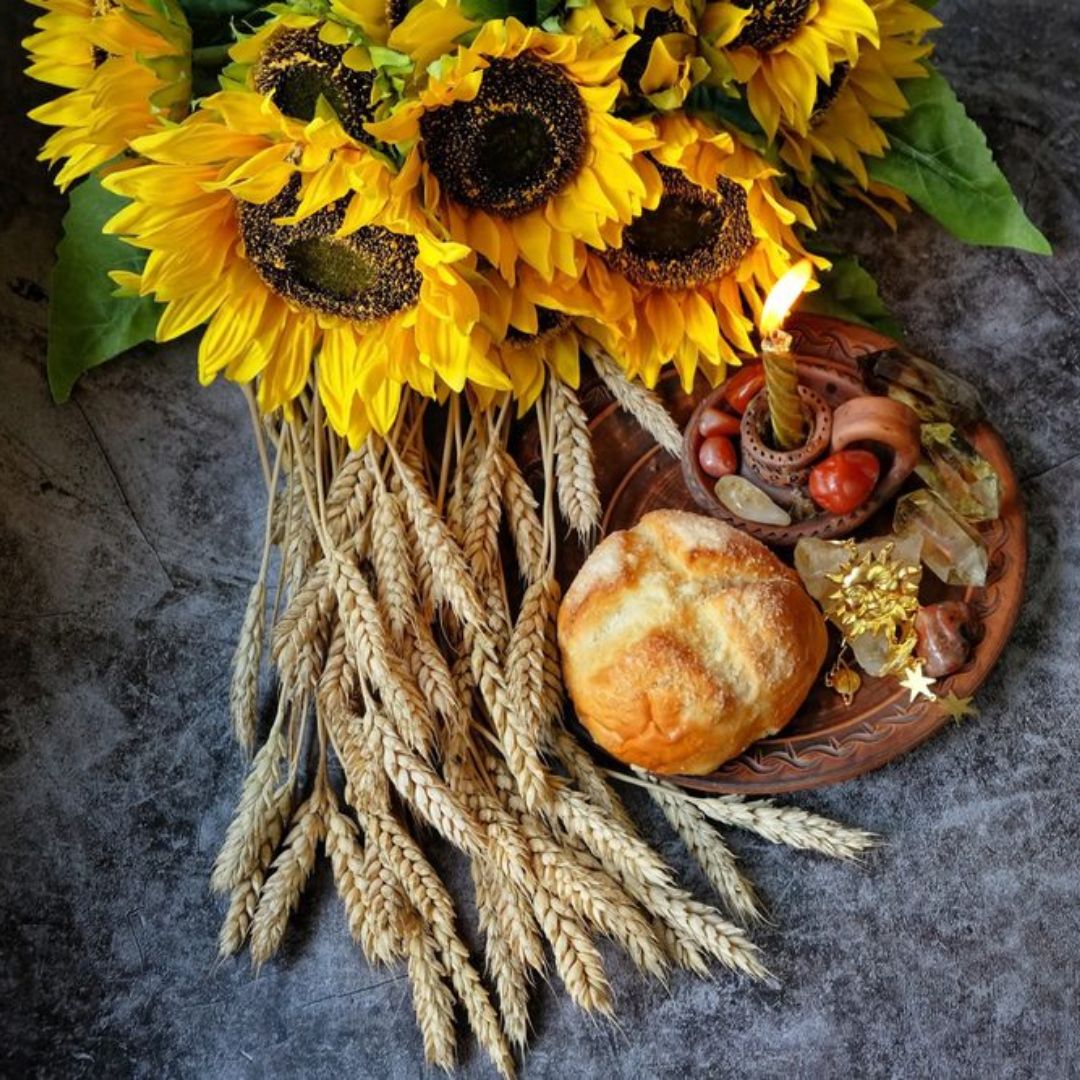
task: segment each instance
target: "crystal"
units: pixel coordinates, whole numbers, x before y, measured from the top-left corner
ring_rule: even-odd
[[[995,470],[950,423],[929,423],[921,426],[921,442],[927,460],[922,461],[915,470],[922,480],[958,514],[969,521],[996,520],[1000,511],[1000,484]]]
[[[951,511],[947,505],[930,490],[920,489],[904,496],[897,502],[894,515],[894,530],[898,535],[916,535],[922,539],[921,557],[924,564],[947,585],[980,586],[985,585],[988,561],[987,549],[979,536],[969,524]]]
[[[791,517],[767,495],[745,478],[733,474],[719,478],[715,486],[715,494],[722,505],[734,514],[748,521],[757,523],[784,526],[791,525]]]
[[[854,564],[887,559],[895,569],[906,571],[915,588],[921,575],[920,556],[921,537],[912,535],[904,537],[882,537],[863,542],[822,540],[811,538],[800,539],[795,548],[795,567],[807,589],[834,623],[842,624],[844,614],[842,608],[847,598],[835,579]],[[845,634],[858,665],[871,676],[878,676],[895,671],[906,659],[914,645],[913,618],[911,625],[882,626],[876,630]]]
[[[871,354],[862,361],[864,373],[872,390],[904,403],[913,409],[922,420],[968,424],[981,418],[984,413],[979,393],[972,384],[928,361],[900,349],[893,349]]]

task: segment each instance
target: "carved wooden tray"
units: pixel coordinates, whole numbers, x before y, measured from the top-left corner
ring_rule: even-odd
[[[894,679],[866,678],[850,707],[820,681],[790,724],[779,735],[754,743],[744,754],[707,776],[669,778],[689,789],[712,793],[765,794],[789,792],[840,782],[879,767],[923,742],[947,722],[948,717],[936,702],[922,699],[912,704]],[[1003,441],[987,423],[964,432],[999,474],[1002,486],[1002,517],[980,530],[990,552],[986,587],[967,589],[944,586],[929,570],[924,573],[920,598],[924,603],[960,598],[972,605],[981,625],[981,636],[965,669],[934,684],[939,695],[971,696],[984,681],[1001,652],[1015,622],[1022,598],[1026,563],[1026,527],[1016,478]],[[666,507],[700,512],[686,487],[679,462],[662,451],[612,400],[598,379],[585,380],[580,397],[590,419],[600,492],[605,510],[604,533],[632,526],[645,512]],[[864,328],[825,317],[800,316],[789,322],[796,353],[854,363],[857,357],[896,345],[893,341]],[[690,396],[683,392],[674,371],[664,375],[657,389],[680,427],[686,424],[696,401],[709,390],[703,381]],[[539,482],[535,432],[526,427],[514,449],[528,477]],[[560,546],[558,575],[565,589],[584,560],[585,552],[570,540]],[[892,504],[855,534],[861,538],[889,531]],[[831,647],[822,674],[830,668],[838,643],[831,628]],[[778,549],[777,553],[790,562],[791,554]]]

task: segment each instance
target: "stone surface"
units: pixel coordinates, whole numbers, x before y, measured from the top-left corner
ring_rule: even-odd
[[[14,40],[27,29],[30,11],[13,0],[2,5],[5,168],[0,174],[0,566],[0,1013],[0,1075],[227,1078],[414,1077],[426,1073],[402,975],[371,972],[351,943],[327,873],[321,871],[279,958],[256,977],[245,962],[215,964],[215,936],[222,907],[205,885],[244,767],[226,732],[226,672],[260,538],[259,478],[239,394],[228,386],[198,389],[191,342],[137,353],[87,378],[66,408],[50,405],[42,372],[48,270],[62,204],[32,159],[41,134],[18,116],[40,93],[21,82]],[[1030,507],[1031,566],[1027,598],[1013,641],[977,700],[982,713],[876,774],[791,800],[883,833],[889,844],[854,868],[736,836],[732,839],[771,906],[776,925],[757,934],[782,988],[756,988],[721,973],[710,983],[676,975],[669,989],[641,982],[620,955],[609,953],[620,1024],[595,1023],[548,985],[538,987],[526,1078],[697,1076],[1065,1077],[1079,1073],[1080,775],[1076,761],[1080,647],[1080,167],[1080,8],[1068,0],[941,0],[940,59],[1033,215],[1058,248],[1055,260],[963,247],[914,215],[894,238],[854,211],[843,235],[877,277],[918,352],[941,358],[976,384],[1014,452]],[[632,799],[654,838],[700,889],[675,841]],[[463,896],[462,867],[435,846],[435,857]],[[462,1076],[489,1076],[485,1062],[466,1044]]]
[[[992,521],[1000,514],[1000,482],[995,470],[950,423],[930,423],[921,426],[921,441],[927,461],[916,467],[916,471],[926,484],[958,514],[968,521]]]

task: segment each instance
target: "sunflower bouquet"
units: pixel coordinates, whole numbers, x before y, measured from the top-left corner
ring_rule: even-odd
[[[870,205],[889,225],[914,202],[962,240],[1048,251],[994,164],[984,138],[929,60],[936,19],[923,0],[297,0],[260,7],[245,0],[32,0],[44,10],[27,45],[30,75],[65,91],[31,115],[56,129],[41,151],[71,199],[56,271],[47,369],[59,401],[82,373],[139,343],[198,332],[198,378],[207,385],[222,374],[246,393],[267,490],[266,532],[233,666],[231,724],[252,762],[211,881],[229,899],[219,947],[224,956],[248,946],[257,965],[274,954],[323,847],[355,937],[372,963],[406,963],[428,1060],[452,1065],[458,1003],[483,1048],[504,1074],[527,1039],[530,986],[551,955],[566,990],[580,1007],[608,1014],[613,1002],[596,937],[614,938],[644,972],[662,977],[673,965],[704,973],[712,961],[759,979],[767,974],[743,929],[759,906],[716,826],[748,827],[774,841],[848,857],[868,846],[868,835],[795,810],[734,799],[689,800],[668,786],[637,778],[699,861],[727,913],[694,900],[640,835],[604,770],[566,728],[555,619],[561,595],[554,568],[560,545],[593,541],[602,516],[586,413],[578,395],[584,366],[667,453],[680,454],[682,437],[652,389],[669,362],[688,391],[698,379],[714,383],[755,349],[754,329],[769,289],[797,262],[809,259],[820,279],[811,303],[858,320],[880,316],[876,288],[850,257],[827,258],[814,232],[850,199]],[[453,899],[416,838],[427,827],[469,857],[489,979],[482,979],[457,925]],[[510,449],[523,419],[536,427],[541,474],[530,484]],[[265,658],[274,682],[259,709]]]

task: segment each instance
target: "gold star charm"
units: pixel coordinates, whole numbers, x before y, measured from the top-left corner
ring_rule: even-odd
[[[903,676],[898,680],[901,686],[908,690],[912,704],[921,696],[933,700],[935,695],[931,687],[935,680],[924,675],[921,661],[910,665],[904,672]]]
[[[972,697],[959,697],[952,692],[938,699],[940,705],[947,716],[958,724],[963,718],[977,716],[979,711],[972,703]]]

